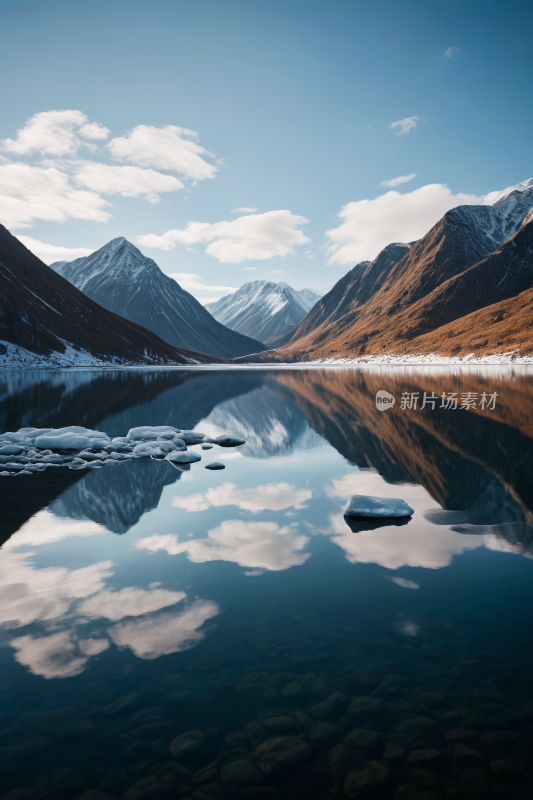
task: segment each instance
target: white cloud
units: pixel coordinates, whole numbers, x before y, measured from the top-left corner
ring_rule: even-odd
[[[213,156],[208,151],[197,143],[198,135],[194,132],[184,128],[169,125],[158,128],[153,126],[139,125],[126,135],[112,139],[107,146],[115,159],[128,162],[140,166],[172,171],[195,181],[216,177],[217,168],[204,160],[203,156]]]
[[[233,293],[237,291],[237,287],[218,286],[206,286],[203,282],[204,279],[198,275],[193,273],[173,273],[168,276],[177,281],[182,288],[190,292],[197,290],[212,292],[216,292]],[[213,298],[209,298],[206,302],[212,302]]]
[[[111,205],[94,192],[73,189],[68,175],[54,167],[45,168],[21,163],[0,164],[0,221],[10,229],[30,227],[34,219],[56,222],[64,222],[71,218],[105,222],[112,216],[102,209]]]
[[[105,139],[109,134],[109,130],[98,123],[89,123],[88,118],[80,110],[53,110],[38,113],[29,119],[23,128],[17,132],[16,139],[6,139],[0,142],[0,147],[7,151],[21,155],[25,155],[36,152],[54,156],[74,155],[81,143],[78,135],[84,139],[95,140]]]
[[[96,192],[101,193],[118,194],[128,197],[137,197],[144,194],[150,202],[158,202],[159,198],[157,193],[178,191],[184,187],[183,183],[175,177],[161,173],[151,169],[145,169],[135,166],[111,166],[101,163],[90,163],[82,166],[76,173],[76,179],[79,183]]]
[[[444,57],[446,58],[450,58],[457,53],[461,52],[460,51],[458,47],[453,46],[448,48],[447,48],[444,53]]]
[[[293,214],[287,210],[277,210],[259,214],[254,214],[212,224],[208,223],[189,222],[184,230],[171,230],[162,235],[149,234],[138,237],[138,242],[142,245],[163,250],[172,250],[177,243],[189,246],[202,243],[208,243],[205,252],[223,263],[238,263],[250,259],[265,260],[278,256],[285,256],[294,252],[295,247],[310,242],[297,227],[308,222],[305,218]]]
[[[430,184],[404,194],[395,191],[390,191],[372,200],[351,201],[341,209],[339,216],[343,221],[339,226],[326,232],[329,243],[326,249],[330,256],[329,263],[343,265],[354,264],[360,261],[375,258],[384,247],[393,242],[407,242],[419,239],[450,209],[460,205],[471,204],[482,204],[485,198],[460,193],[454,194],[445,184]]]
[[[416,177],[416,173],[411,173],[413,174],[403,176],[399,176],[392,179],[381,181],[379,185],[381,187],[386,187],[391,188],[401,184],[406,183],[410,181]]]
[[[281,527],[273,522],[248,522],[241,520],[227,520],[216,528],[209,531],[207,537],[202,539],[190,539],[180,543],[176,534],[156,535],[136,541],[136,547],[153,551],[165,551],[170,555],[186,553],[189,560],[196,564],[212,561],[230,561],[245,567],[276,571],[303,564],[308,558],[310,554],[301,552],[308,541],[307,537],[299,535],[294,524]]]
[[[137,657],[145,659],[154,659],[160,656],[183,651],[194,647],[205,637],[204,633],[197,630],[209,619],[219,615],[219,607],[213,602],[198,600],[185,610],[179,613],[173,612],[163,612],[147,618],[120,623],[108,629],[108,633],[115,644],[120,647],[129,647]]]
[[[23,235],[18,236],[19,241],[46,264],[51,264],[57,261],[71,261],[78,258],[86,256],[94,252],[94,249],[84,248],[68,248],[45,243],[31,237]]]
[[[254,213],[258,211],[258,209],[257,208],[245,207],[235,209],[231,210],[231,213],[244,213],[242,214]]]
[[[229,482],[225,482],[219,486],[208,489],[205,493],[181,497],[175,496],[171,504],[175,507],[182,508],[190,512],[204,510],[210,507],[220,507],[230,505],[235,505],[241,509],[255,513],[266,510],[278,511],[287,508],[301,509],[308,507],[303,504],[312,498],[312,490],[304,489],[298,489],[294,486],[287,483],[278,483],[266,484],[251,488],[241,489]]]
[[[148,591],[138,587],[128,587],[119,591],[105,590],[100,592],[84,601],[78,608],[78,612],[89,617],[98,618],[105,618],[117,621],[129,616],[137,616],[147,613],[156,611],[179,602],[186,597],[186,593],[154,588]]]
[[[412,129],[416,127],[417,123],[420,119],[418,116],[414,116],[395,121],[388,126],[389,130],[397,129],[396,134],[401,136],[406,134]]]

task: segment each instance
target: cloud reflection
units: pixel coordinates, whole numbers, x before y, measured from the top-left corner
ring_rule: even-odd
[[[241,520],[228,520],[208,532],[207,538],[199,539],[189,539],[180,543],[177,534],[155,535],[136,541],[136,547],[154,552],[164,551],[171,555],[186,553],[189,560],[195,563],[202,563],[210,561],[230,561],[245,567],[274,571],[278,571],[302,564],[308,559],[310,554],[301,552],[308,542],[308,538],[299,534],[295,524],[280,526],[274,522],[248,522]]]
[[[236,485],[229,482],[225,482],[219,486],[209,489],[205,492],[185,497],[177,496],[172,500],[172,505],[190,512],[202,511],[210,507],[217,507],[233,505],[252,513],[258,513],[265,510],[276,511],[291,507],[298,510],[308,507],[303,504],[312,497],[312,492],[307,489],[298,489],[293,485],[283,482],[266,484],[251,488],[239,489]]]

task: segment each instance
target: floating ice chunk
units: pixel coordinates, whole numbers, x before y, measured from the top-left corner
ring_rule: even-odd
[[[159,448],[155,444],[155,442],[151,443],[142,443],[135,446],[133,450],[133,457],[138,458],[148,457],[159,452]]]
[[[223,463],[219,462],[212,462],[206,465],[205,464],[205,468],[211,470],[218,470],[225,469],[225,465]]]
[[[23,446],[12,444],[7,444],[0,447],[0,455],[8,456],[13,455],[19,455],[24,452],[25,448]]]
[[[159,451],[165,454],[180,449],[173,441],[157,440],[157,444]]]
[[[188,451],[187,452],[177,451],[173,451],[166,456],[166,460],[175,463],[180,464],[184,464],[196,462],[201,460],[201,456],[197,453]]]
[[[220,435],[215,438],[214,441],[216,444],[222,447],[231,447],[238,446],[244,444],[246,440],[241,438],[229,435]]]
[[[40,449],[63,450],[80,450],[89,446],[89,437],[74,433],[64,433],[59,435],[54,433],[50,433],[38,437],[35,441],[35,446]]]
[[[179,430],[170,426],[140,426],[129,430],[128,434],[128,438],[138,441],[141,440],[156,440],[161,434],[168,433],[175,435],[179,433]]]
[[[90,449],[97,450],[103,449],[110,444],[110,440],[108,436],[104,438],[89,438],[89,442],[88,446]]]
[[[348,502],[344,510],[344,516],[371,518],[394,518],[409,517],[415,512],[403,499],[374,497],[362,495],[353,495]]]

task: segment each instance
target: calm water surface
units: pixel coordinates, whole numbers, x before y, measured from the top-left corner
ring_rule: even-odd
[[[14,799],[154,800],[174,798],[201,800],[384,797],[404,800],[473,797],[533,797],[533,561],[533,373],[526,368],[342,369],[266,370],[37,371],[1,373],[0,430],[80,424],[118,436],[139,425],[170,425],[214,435],[229,431],[248,440],[241,449],[202,451],[202,461],[181,472],[169,463],[143,459],[91,472],[52,468],[39,475],[1,478],[0,619],[0,797]],[[347,524],[342,508],[353,493],[405,499],[416,511],[406,525]],[[477,396],[476,408],[419,408],[424,394]],[[384,413],[376,409],[375,394],[380,388],[394,394],[397,403]],[[417,408],[401,408],[404,394],[419,394]],[[482,393],[495,396],[492,407],[479,408]],[[226,470],[213,472],[203,466],[222,459]]]

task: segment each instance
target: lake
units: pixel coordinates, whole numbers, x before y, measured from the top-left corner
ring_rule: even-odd
[[[51,466],[38,475],[0,476],[1,502],[0,797],[12,799],[157,800],[170,798],[275,800],[376,797],[403,800],[497,796],[513,798],[533,797],[533,536],[533,371],[526,367],[332,368],[15,371],[1,373],[0,430],[81,425],[121,437],[138,425],[168,425],[216,436],[226,432],[246,439],[243,447],[200,450],[202,461],[180,469],[165,461],[142,458],[95,470]],[[415,511],[402,525],[345,518],[342,511],[352,494],[404,499]],[[381,390],[396,400],[378,408],[375,395]],[[216,459],[226,468],[214,472],[203,467]]]

